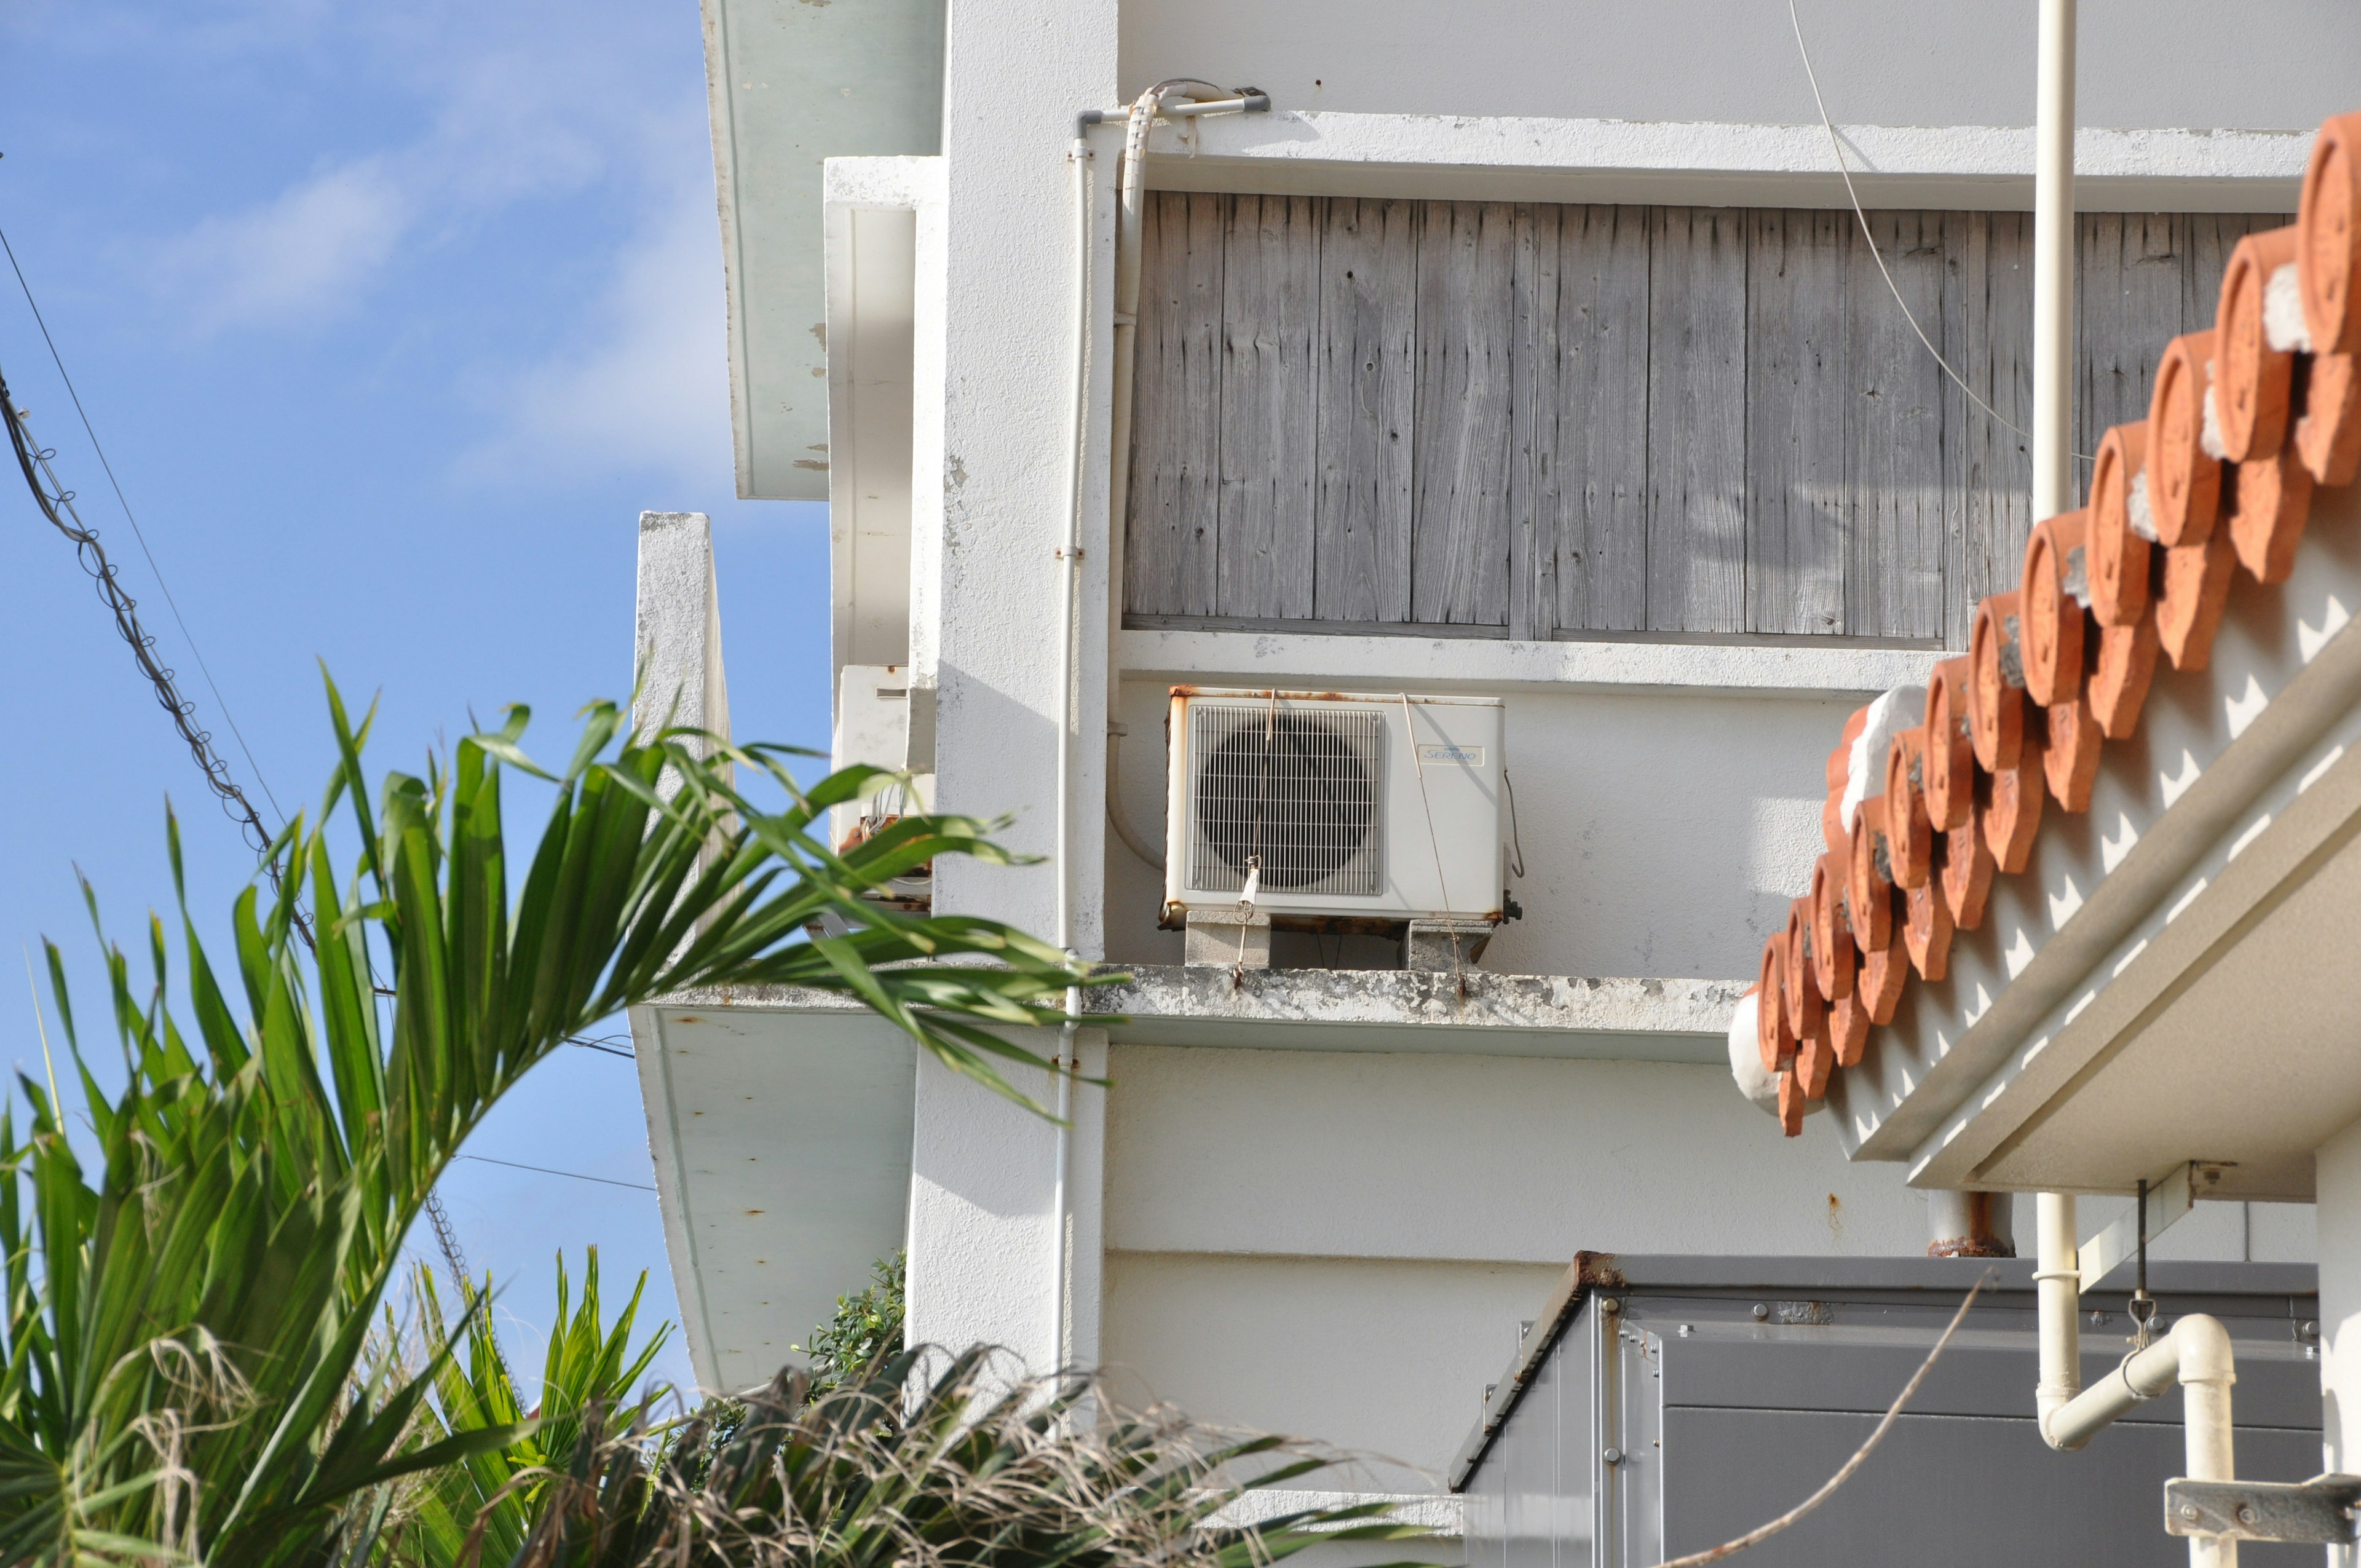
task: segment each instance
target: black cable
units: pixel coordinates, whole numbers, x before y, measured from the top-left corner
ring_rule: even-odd
[[[462,1154],[454,1157],[458,1159],[494,1164],[512,1168],[653,1192],[658,1190],[653,1185],[631,1182],[478,1156]]]
[[[283,824],[286,817],[218,687],[156,559],[85,410],[4,229],[0,231],[0,252],[5,255],[67,392],[153,575],[217,705],[267,797]]]
[[[73,504],[75,493],[63,488],[52,466],[53,451],[38,445],[7,387],[4,371],[0,371],[0,415],[27,485],[41,514],[76,547],[77,557],[113,615],[119,633],[225,812],[237,824],[256,854],[267,857],[274,838],[213,746],[211,734],[196,722],[194,705],[179,691],[174,673],[158,658],[155,640],[138,619],[136,601],[126,590],[95,531],[82,523]],[[301,909],[293,911],[295,926],[308,948],[313,940]],[[277,892],[282,877],[275,858],[265,858],[265,870]]]

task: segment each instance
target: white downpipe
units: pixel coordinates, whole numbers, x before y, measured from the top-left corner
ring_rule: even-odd
[[[1076,953],[1072,900],[1074,831],[1071,770],[1075,697],[1080,676],[1075,621],[1079,595],[1089,388],[1092,248],[1091,148],[1079,131],[1070,149],[1075,216],[1075,351],[1068,501],[1064,539],[1059,555],[1060,673],[1056,723],[1055,833],[1057,841],[1055,920],[1057,944],[1071,958]],[[1054,1069],[1056,1116],[1052,1204],[1052,1277],[1049,1373],[1065,1366],[1071,1139],[1073,1054],[1082,1003],[1080,987],[1069,987]]]
[[[2038,522],[2073,509],[2075,503],[2072,436],[2075,82],[2076,0],[2039,0],[2035,190],[2032,467],[2032,516]]]
[[[2037,1291],[2038,1377],[2036,1392],[2037,1411],[2044,1438],[2059,1446],[2049,1435],[2053,1417],[2081,1393],[2078,1309],[2081,1282],[2078,1264],[2076,1200],[2071,1194],[2043,1192],[2037,1199],[2037,1266],[2034,1277]]]
[[[2177,1319],[2169,1335],[2126,1358],[2118,1368],[2086,1391],[2080,1387],[2079,1301],[2081,1289],[2074,1199],[2070,1194],[2041,1193],[2037,1199],[2038,1252],[2037,1266],[2039,1363],[2036,1398],[2039,1431],[2051,1448],[2078,1451],[2107,1425],[2179,1384],[2184,1392],[2184,1473],[2192,1479],[2235,1480],[2233,1388],[2235,1379],[2232,1344],[2225,1328],[2211,1315],[2191,1314]],[[2190,1538],[2191,1568],[2237,1568],[2236,1539],[2196,1535]]]

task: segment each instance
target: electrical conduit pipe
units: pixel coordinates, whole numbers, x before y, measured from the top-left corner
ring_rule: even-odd
[[[1069,480],[1064,538],[1059,554],[1060,673],[1056,727],[1055,835],[1057,839],[1055,915],[1056,942],[1071,959],[1076,956],[1072,906],[1073,835],[1071,756],[1078,668],[1075,620],[1080,588],[1081,543],[1089,386],[1092,247],[1091,149],[1084,135],[1087,120],[1079,121],[1070,152],[1075,219],[1075,338]],[[1069,986],[1065,995],[1065,1016],[1053,1065],[1056,1120],[1052,1202],[1052,1274],[1049,1373],[1061,1370],[1067,1362],[1066,1333],[1073,1057],[1082,1003],[1080,987]]]
[[[2080,1385],[2078,1311],[2081,1285],[2074,1198],[2069,1194],[2041,1193],[2037,1201],[2038,1255],[2035,1277],[2037,1288],[2039,1374],[2035,1400],[2043,1440],[2059,1451],[2077,1451],[2106,1426],[2179,1384],[2184,1395],[2184,1474],[2194,1480],[2235,1480],[2233,1389],[2235,1381],[2234,1354],[2226,1328],[2211,1315],[2191,1314],[2177,1319],[2168,1335],[2128,1356],[2116,1369],[2086,1391]],[[2191,1568],[2237,1568],[2237,1541],[2233,1537],[2190,1536]]]
[[[1079,659],[1075,626],[1080,576],[1089,389],[1092,246],[1089,126],[1104,119],[1098,111],[1081,114],[1070,150],[1075,217],[1075,339],[1068,504],[1059,576],[1060,662],[1055,762],[1056,942],[1071,957],[1076,956],[1072,905],[1074,844],[1071,757]],[[1110,641],[1120,626],[1122,521],[1127,490],[1141,229],[1145,201],[1140,181],[1148,128],[1159,114],[1186,115],[1268,109],[1268,95],[1219,88],[1190,79],[1173,79],[1150,87],[1129,109],[1120,176],[1114,348],[1113,472],[1110,538]],[[1055,1147],[1053,1175],[1050,1371],[1066,1364],[1073,1058],[1081,1004],[1080,987],[1069,987],[1055,1067]]]

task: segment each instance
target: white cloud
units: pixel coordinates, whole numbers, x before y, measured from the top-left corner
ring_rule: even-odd
[[[162,248],[158,262],[168,295],[184,304],[191,325],[203,333],[232,326],[283,326],[307,323],[334,314],[347,304],[390,256],[417,214],[417,200],[379,159],[366,159],[327,171],[290,189],[273,200],[242,213],[207,218]]]
[[[326,159],[272,196],[205,217],[157,245],[145,262],[159,293],[195,330],[304,328],[363,303],[379,276],[421,247],[432,245],[521,201],[571,192],[605,181],[637,184],[682,159],[701,165],[703,97],[692,77],[680,103],[651,94],[643,76],[649,28],[677,29],[677,17],[621,0],[592,0],[587,19],[578,0],[516,0],[489,8],[473,0],[420,0],[398,8],[317,14],[318,0],[221,0],[207,17],[163,27],[156,46],[173,41],[247,71],[262,70],[277,49],[338,60],[361,98],[388,92],[410,100],[406,126],[375,146]],[[272,38],[269,21],[308,20]]]
[[[708,189],[687,181],[647,214],[634,237],[619,251],[609,282],[581,324],[577,345],[502,378],[483,400],[497,433],[462,459],[462,475],[480,481],[571,480],[653,472],[708,483],[730,470],[729,418],[723,301],[718,227]]]

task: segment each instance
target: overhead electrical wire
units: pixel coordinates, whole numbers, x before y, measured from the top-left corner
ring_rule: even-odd
[[[0,372],[0,413],[29,490],[44,517],[76,546],[77,555],[115,619],[116,627],[216,797],[257,854],[266,856],[275,839],[213,744],[211,734],[196,722],[194,705],[181,693],[173,672],[157,657],[155,639],[137,617],[137,603],[124,588],[95,530],[83,523],[74,505],[75,494],[60,481],[53,466],[54,451],[38,444]],[[257,780],[283,826],[286,817],[215,684],[106,456],[5,233],[0,230],[0,253],[5,253],[72,403],[181,630]],[[452,1223],[437,1194],[430,1188],[424,1201],[425,1212],[445,1262],[465,1289],[472,1277]],[[314,942],[300,906],[291,912],[295,930],[308,948]],[[281,886],[281,873],[274,858],[263,862],[275,891]]]
[[[455,1156],[458,1159],[491,1164],[526,1171],[653,1192],[658,1190],[652,1185],[595,1176],[468,1154]]]
[[[1795,0],[1786,0],[1791,25],[1815,102],[1854,213],[1872,256],[1894,301],[1913,332],[1937,365],[1974,406],[2008,431],[2030,442],[2031,433],[2006,418],[1973,389],[1936,347],[1902,295],[1871,229],[1857,192],[1840,138],[1829,115],[1802,31]],[[2083,463],[2092,462],[2091,455],[2076,452],[2071,455]]]

